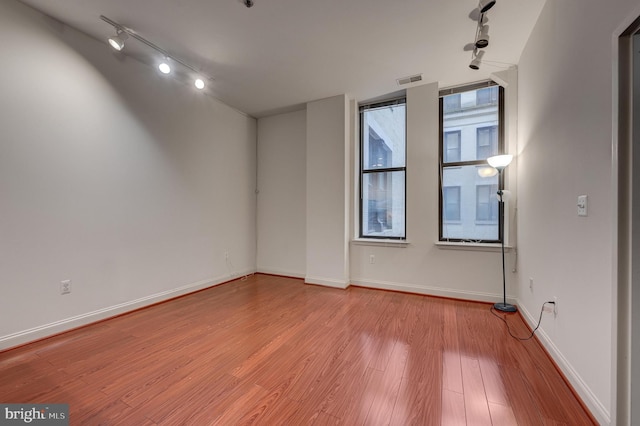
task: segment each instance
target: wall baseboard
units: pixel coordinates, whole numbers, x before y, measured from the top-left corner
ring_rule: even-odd
[[[547,353],[557,365],[578,395],[599,423],[603,425],[611,425],[611,417],[609,412],[599,400],[566,358],[544,331],[543,329],[538,329],[536,336],[543,346]],[[528,310],[519,304],[520,311],[533,330],[537,323],[537,319],[532,316]]]
[[[265,274],[269,275],[273,275],[287,277],[305,279],[305,272],[294,272],[286,270],[273,269],[267,268],[260,268],[259,266],[256,272]]]
[[[342,289],[346,289],[350,285],[349,281],[342,281],[328,278],[308,276],[305,276],[303,281],[307,284],[311,284],[324,286],[329,287]]]
[[[0,351],[5,350],[68,331],[90,324],[155,304],[221,284],[255,273],[253,269],[242,272],[204,280],[192,283],[173,289],[140,298],[57,321],[0,337]]]
[[[400,283],[365,279],[353,278],[350,283],[353,285],[376,289],[388,290],[432,296],[443,297],[454,299],[495,303],[503,301],[502,296],[489,293],[452,289],[440,287],[426,286],[404,283]],[[507,297],[507,302],[515,304],[516,300],[511,297]]]

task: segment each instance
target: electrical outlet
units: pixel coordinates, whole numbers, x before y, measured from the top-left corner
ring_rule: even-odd
[[[62,280],[60,286],[60,293],[61,295],[70,294],[71,292],[71,280]]]
[[[371,254],[369,258],[369,263],[371,264],[375,264],[375,255]]]
[[[554,311],[553,305],[549,304],[545,304],[543,308],[543,311],[549,313],[553,313]]]
[[[534,279],[530,277],[529,280],[529,288],[532,292],[533,290]]]

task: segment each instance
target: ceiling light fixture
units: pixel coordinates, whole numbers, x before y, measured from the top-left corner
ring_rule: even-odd
[[[478,36],[476,37],[475,46],[477,48],[486,48],[489,44],[490,37],[489,34],[489,25],[483,25],[479,27]]]
[[[496,0],[480,0],[478,7],[478,8],[481,14],[485,13],[490,9],[496,4]]]
[[[165,62],[161,62],[158,67],[160,71],[164,74],[169,74],[171,71],[171,67]]]
[[[473,48],[472,55],[472,59],[469,65],[470,68],[474,70],[478,70],[482,62],[482,58],[484,54],[484,50],[478,50],[480,49],[484,49],[488,47],[490,39],[489,32],[489,25],[487,25],[488,19],[484,14],[495,5],[496,0],[479,0],[478,8],[473,11],[471,15],[472,19],[477,21],[475,40],[473,44],[470,44],[465,47],[465,51],[469,47]],[[475,13],[477,9],[479,13]]]
[[[134,38],[162,55],[164,61],[157,66],[163,74],[167,74],[171,73],[171,67],[168,62],[170,57],[172,63],[176,63],[191,71],[192,75],[199,75],[195,83],[196,87],[201,90],[204,89],[206,80],[212,80],[212,78],[203,76],[202,72],[183,61],[177,58],[155,44],[136,33],[135,31],[120,24],[102,15],[101,14],[100,19],[112,26],[116,29],[117,35],[108,39],[110,45],[117,50],[122,50],[124,46],[124,42],[129,37]]]
[[[124,48],[125,40],[128,39],[128,34],[120,29],[117,29],[117,32],[115,36],[109,38],[108,41],[109,43],[115,50],[120,51]]]
[[[482,62],[482,58],[485,52],[482,50],[478,51],[474,50],[473,58],[470,64],[469,63],[469,68],[470,68],[474,70],[479,70],[480,66]]]

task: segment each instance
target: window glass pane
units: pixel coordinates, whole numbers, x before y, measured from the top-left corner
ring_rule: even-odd
[[[362,185],[363,192],[362,207],[362,236],[405,237],[405,171],[395,171],[393,172],[372,172],[363,174]]]
[[[363,140],[362,151],[363,170],[369,170],[381,168],[404,167],[406,158],[405,149],[406,104],[397,104],[363,111],[363,117],[362,136]]]
[[[445,112],[458,111],[461,107],[461,94],[457,93],[459,94],[454,94],[443,97],[443,111]]]
[[[443,135],[447,135],[449,132],[456,131],[460,132],[460,161],[469,161],[482,160],[498,152],[498,133],[499,119],[498,96],[498,86],[474,90],[456,94],[460,100],[460,106],[456,109],[446,107],[448,100],[453,95],[443,96],[443,120],[442,127]],[[443,154],[447,152],[447,142],[443,136]],[[486,129],[481,132],[477,129]]]
[[[497,105],[498,101],[498,86],[493,86],[486,88],[478,89],[476,92],[476,103],[478,106],[489,105],[493,105],[491,104]]]
[[[461,214],[460,213],[460,197],[461,191],[459,186],[445,186],[443,189],[443,220],[447,222],[456,222],[460,221]]]
[[[487,127],[481,127],[477,128],[477,148],[476,159],[483,160],[498,153],[498,137],[497,126],[489,126]]]
[[[444,145],[445,149],[444,154],[445,158],[444,161],[448,163],[451,162],[456,162],[460,161],[460,139],[461,131],[449,131],[444,134]]]
[[[498,189],[497,185],[487,185],[483,184],[476,186],[476,220],[480,222],[481,221],[497,223],[498,221],[498,202],[497,193]]]
[[[448,167],[443,170],[443,201],[442,239],[488,240],[498,241],[497,200],[496,196],[498,181],[498,176],[488,177],[480,177],[477,170],[483,166],[470,165],[457,167]],[[449,188],[459,188],[459,217],[455,220],[453,194]]]

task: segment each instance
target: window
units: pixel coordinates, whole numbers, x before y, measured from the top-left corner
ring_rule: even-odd
[[[489,177],[481,177],[478,170],[487,166],[486,158],[503,152],[503,89],[490,81],[459,88],[444,90],[440,92],[440,133],[441,137],[440,156],[440,182],[441,188],[439,200],[440,212],[440,221],[439,230],[440,240],[451,241],[500,242],[498,201],[496,196],[499,184],[497,175]],[[447,108],[450,103],[459,105],[458,109]]]
[[[478,185],[476,188],[476,221],[481,222],[490,222],[497,223],[498,219],[498,203],[494,202],[498,189],[497,185]]]
[[[460,141],[461,133],[458,129],[457,131],[449,131],[444,134],[444,147],[445,151],[444,153],[446,162],[457,162],[461,160]]]
[[[444,108],[445,112],[457,111],[461,109],[461,98],[460,94],[453,94],[451,95],[446,97],[444,101]]]
[[[491,87],[483,88],[476,90],[476,105],[478,106],[493,105],[497,105],[498,101],[498,86],[493,86]]]
[[[443,188],[443,204],[444,208],[443,215],[444,215],[443,220],[447,222],[460,221],[460,186],[450,186]]]
[[[360,234],[360,238],[382,238],[405,239],[406,138],[406,100],[404,98],[385,102],[360,106]]]
[[[497,155],[498,151],[498,137],[497,126],[481,127],[477,128],[476,142],[477,146],[476,153],[476,159],[483,160],[494,155]]]

